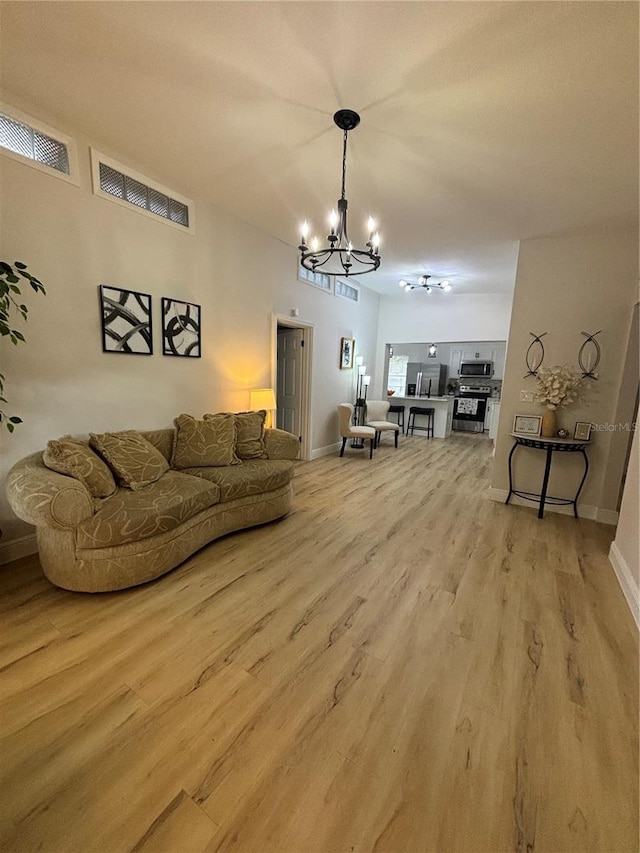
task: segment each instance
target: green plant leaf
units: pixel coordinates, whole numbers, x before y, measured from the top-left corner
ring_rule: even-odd
[[[7,430],[12,434],[15,428],[14,426],[11,422],[7,422],[6,427],[7,425]]]
[[[13,416],[9,418],[9,422],[13,424],[18,424],[23,422],[21,418],[17,416]]]
[[[28,266],[22,262],[16,261],[15,260],[14,265],[14,266],[19,269],[25,270]]]

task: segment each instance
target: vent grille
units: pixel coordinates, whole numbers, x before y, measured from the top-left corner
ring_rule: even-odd
[[[68,175],[70,174],[69,156],[67,146],[63,143],[43,133],[28,125],[11,118],[4,113],[0,113],[0,145],[6,149]]]
[[[163,218],[189,228],[189,209],[187,205],[160,192],[100,161],[99,170],[100,189],[104,192]]]

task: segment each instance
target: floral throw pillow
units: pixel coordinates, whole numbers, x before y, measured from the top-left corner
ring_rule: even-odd
[[[117,487],[111,471],[105,462],[91,449],[86,441],[73,438],[69,435],[56,440],[49,441],[43,455],[43,461],[46,467],[53,471],[73,477],[82,482],[93,498],[106,498],[113,494]]]
[[[197,467],[218,467],[237,464],[239,460],[235,453],[236,429],[234,415],[225,413],[210,416],[205,419],[199,420],[187,414],[181,414],[174,420],[175,432],[172,459],[172,468],[179,469]]]
[[[133,490],[138,490],[156,481],[169,469],[169,465],[163,454],[137,431],[130,430],[103,434],[90,434],[90,445],[102,456],[114,473],[119,484]]]

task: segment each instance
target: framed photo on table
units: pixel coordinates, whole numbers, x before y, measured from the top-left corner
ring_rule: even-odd
[[[514,415],[513,432],[529,436],[540,436],[542,420],[542,416],[522,415]]]
[[[573,436],[575,440],[589,440],[592,428],[592,424],[588,422],[576,422],[574,430],[574,436]]]
[[[355,341],[353,338],[341,337],[340,362],[340,369],[352,369],[354,364],[354,355]]]

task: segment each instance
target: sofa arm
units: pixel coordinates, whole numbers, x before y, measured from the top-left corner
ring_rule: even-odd
[[[265,431],[265,443],[267,452],[269,459],[295,460],[299,458],[300,448],[300,443],[297,437],[286,431],[275,428],[267,428]]]
[[[44,526],[60,530],[73,529],[83,520],[91,517],[94,513],[93,501],[87,488],[79,481],[71,477],[54,472],[47,468],[42,461],[42,453],[38,452],[16,463],[9,472],[7,479],[7,495],[10,506],[19,518],[35,526]]]

